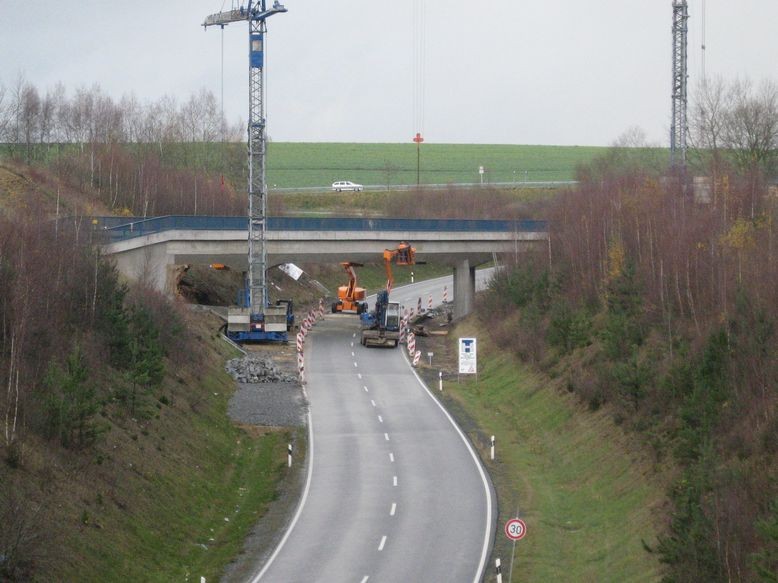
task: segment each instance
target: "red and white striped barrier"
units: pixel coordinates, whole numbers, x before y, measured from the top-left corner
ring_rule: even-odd
[[[300,353],[302,352],[298,353],[298,367],[300,380],[301,384],[305,384],[304,360],[304,357],[302,353]]]
[[[418,366],[421,356],[421,351],[416,351],[413,355],[413,359],[412,363],[414,367]]]
[[[409,332],[407,338],[407,346],[409,354],[409,355],[413,355],[414,354],[416,350],[415,339],[415,335],[411,332]]]
[[[304,336],[302,332],[298,332],[297,336],[296,337],[296,348],[298,353],[302,353],[303,349]]]
[[[417,310],[416,308],[417,313],[421,314],[422,312],[422,300],[420,296],[418,299],[417,306]]]
[[[400,328],[400,332],[399,343],[404,343],[407,341],[408,327],[407,329],[408,323],[408,318],[404,316],[401,320]]]
[[[427,308],[428,310],[432,310],[433,306],[433,301],[432,294],[430,294],[428,298],[428,303]]]
[[[446,304],[448,303],[448,293],[447,286],[444,286],[443,295],[443,303]]]

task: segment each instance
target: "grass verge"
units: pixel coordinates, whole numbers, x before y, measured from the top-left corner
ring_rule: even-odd
[[[444,401],[475,443],[497,489],[499,513],[493,558],[501,557],[505,581],[510,568],[511,544],[502,532],[503,524],[517,513],[527,524],[527,536],[516,544],[512,581],[657,581],[662,576],[658,556],[645,549],[655,544],[664,498],[664,486],[651,463],[605,413],[587,411],[570,396],[538,374],[534,374],[514,358],[496,348],[472,320],[458,325],[453,334],[436,344],[423,344],[421,350],[436,351],[436,368],[426,371],[431,381],[440,366],[455,371],[456,337],[477,337],[479,341],[479,378],[461,377],[444,383]],[[496,435],[496,461],[489,461],[489,436]]]

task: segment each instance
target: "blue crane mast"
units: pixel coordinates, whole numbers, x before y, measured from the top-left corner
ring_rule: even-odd
[[[267,265],[266,238],[267,220],[267,189],[265,173],[266,141],[266,123],[264,107],[264,42],[267,29],[266,20],[271,16],[288,10],[276,0],[269,9],[266,0],[249,0],[246,6],[210,15],[204,20],[203,27],[218,26],[222,28],[229,23],[248,21],[249,27],[249,101],[248,134],[248,268],[246,286],[247,308],[231,310],[228,319],[227,333],[229,337],[240,342],[287,341],[287,333],[291,304],[270,306],[266,279]]]

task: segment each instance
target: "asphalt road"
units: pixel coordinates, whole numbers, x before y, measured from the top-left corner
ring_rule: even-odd
[[[432,297],[432,306],[438,306],[443,302],[444,290],[447,294],[449,303],[454,301],[454,295],[453,276],[445,276],[395,288],[390,294],[390,300],[399,302],[406,308],[416,309],[420,299],[424,310],[428,307],[430,295]],[[484,289],[493,272],[493,268],[476,270],[476,290]],[[369,306],[374,308],[375,295],[368,297]]]
[[[399,582],[422,581],[477,582],[483,578],[494,526],[495,508],[491,486],[473,450],[454,423],[410,368],[402,349],[368,348],[360,346],[357,316],[327,314],[306,341],[307,396],[310,403],[310,451],[308,480],[299,509],[278,548],[252,581],[316,582]],[[399,299],[400,290],[394,290],[392,300]],[[413,294],[423,293],[419,288],[411,289]]]

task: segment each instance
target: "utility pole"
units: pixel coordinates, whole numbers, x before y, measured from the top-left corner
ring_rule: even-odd
[[[670,165],[680,170],[685,177],[687,146],[687,133],[688,129],[687,114],[688,51],[688,7],[687,0],[672,0],[673,13],[672,36],[673,40],[672,61],[672,114],[670,144]]]
[[[420,186],[420,144],[425,140],[418,131],[413,139],[417,146],[417,187]]]

